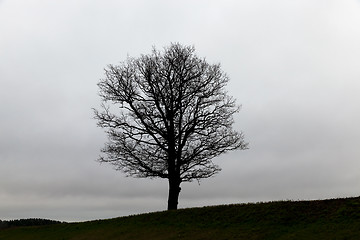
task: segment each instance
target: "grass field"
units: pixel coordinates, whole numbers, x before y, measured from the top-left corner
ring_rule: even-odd
[[[0,230],[0,240],[93,240],[97,239],[116,240],[125,240],[132,239],[136,240],[187,239],[191,240],[210,239],[220,240],[225,239],[249,240],[256,239],[275,239],[279,240],[292,239],[303,239],[330,240],[334,239],[351,240],[360,240],[360,197],[353,198],[312,201],[285,201],[250,204],[228,205],[160,212],[139,215],[119,218],[78,223],[67,223],[37,227],[20,227]]]

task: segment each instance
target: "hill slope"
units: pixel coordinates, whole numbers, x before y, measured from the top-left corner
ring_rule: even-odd
[[[360,197],[354,198],[324,200],[318,201],[286,201],[250,204],[228,205],[152,213],[106,220],[77,223],[70,223],[37,227],[23,227],[0,230],[0,240],[10,240],[14,239],[31,240],[49,239],[54,240],[63,240],[122,239],[150,240],[155,239],[189,239],[193,240],[200,239],[244,239],[248,240],[255,239],[333,239],[360,239]]]

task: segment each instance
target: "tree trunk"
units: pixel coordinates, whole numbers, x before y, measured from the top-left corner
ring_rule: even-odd
[[[180,185],[181,181],[179,180],[170,180],[169,178],[169,188],[168,205],[168,210],[176,210],[178,205],[178,202],[179,194],[181,190]]]

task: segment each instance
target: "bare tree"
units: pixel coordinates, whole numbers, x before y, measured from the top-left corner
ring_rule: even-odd
[[[154,48],[151,54],[135,58],[129,58],[118,66],[110,65],[105,70],[106,77],[98,83],[102,100],[102,111],[93,110],[99,126],[106,129],[109,139],[102,151],[106,155],[100,157],[99,161],[113,164],[117,170],[121,170],[129,176],[144,178],[167,178],[169,183],[168,209],[177,209],[181,183],[211,177],[221,169],[210,160],[225,152],[237,149],[246,149],[247,145],[244,141],[243,134],[232,129],[233,116],[239,109],[233,97],[228,96],[224,88],[230,78],[221,70],[219,64],[211,65],[196,56],[194,47],[174,43],[161,52]]]

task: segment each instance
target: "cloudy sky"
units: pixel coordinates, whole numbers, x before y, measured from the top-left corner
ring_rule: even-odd
[[[0,220],[35,217],[69,221],[79,221],[113,217],[167,209],[167,181],[128,178],[108,165],[95,162],[106,139],[103,129],[97,128],[91,108],[100,106],[97,83],[104,75],[104,66],[125,60],[128,55],[136,57],[150,52],[153,45],[160,48],[175,42],[195,46],[198,56],[205,57],[211,63],[220,63],[231,79],[228,89],[242,107],[242,111],[235,116],[235,128],[244,132],[246,139],[250,144],[250,150],[228,153],[214,160],[223,170],[215,177],[202,181],[200,186],[196,182],[183,184],[179,204],[180,208],[209,205],[276,200],[316,199],[360,196],[360,1],[356,0],[221,0],[176,1],[168,0],[66,0],[56,1],[34,0],[0,0]]]

